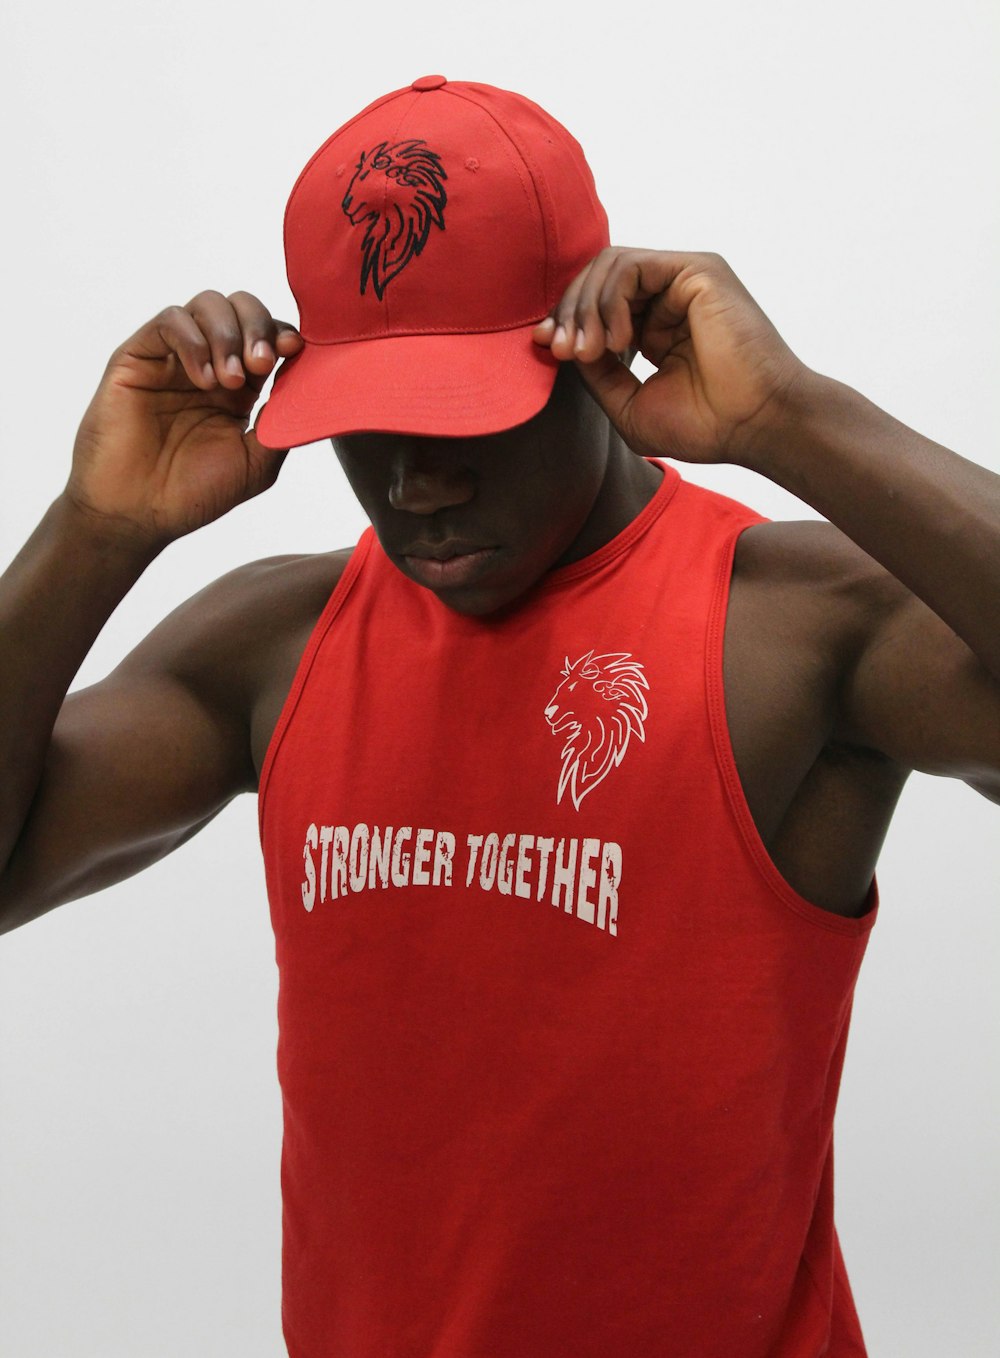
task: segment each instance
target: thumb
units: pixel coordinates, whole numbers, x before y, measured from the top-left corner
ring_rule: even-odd
[[[244,441],[257,484],[255,494],[270,488],[276,480],[289,450],[285,448],[276,449],[261,444],[257,437],[256,426],[244,434]]]
[[[621,359],[610,350],[606,350],[599,358],[591,362],[573,360],[589,391],[621,435],[625,438],[625,427],[627,423],[627,407],[642,385],[641,381]]]

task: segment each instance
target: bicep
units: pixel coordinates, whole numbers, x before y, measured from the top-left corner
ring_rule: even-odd
[[[933,611],[900,586],[899,596],[874,627],[844,685],[842,708],[849,738],[878,750],[905,767],[932,774],[961,778],[987,797],[1000,801],[1000,686],[966,645]]]
[[[124,879],[170,852],[215,816],[236,794],[253,786],[245,735],[236,719],[212,708],[190,685],[169,672],[125,664],[100,683],[68,696],[57,720],[43,774],[28,817],[0,887],[4,925],[12,927],[59,905]]]

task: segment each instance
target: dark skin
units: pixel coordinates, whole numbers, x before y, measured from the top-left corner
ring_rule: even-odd
[[[534,336],[564,364],[551,399],[534,420],[500,434],[462,441],[359,433],[334,440],[346,473],[394,561],[413,574],[412,551],[496,548],[465,583],[437,590],[446,607],[483,615],[513,606],[547,570],[593,552],[627,526],[654,492],[660,473],[638,454],[748,465],[793,490],[832,521],[754,525],[738,541],[725,641],[726,704],[737,765],[754,821],[778,869],[798,891],[832,913],[859,914],[897,797],[911,768],[963,778],[984,795],[1000,801],[1000,479],[898,423],[849,388],[810,371],[792,354],[740,282],[718,256],[611,249],[587,265]],[[246,424],[256,396],[277,358],[295,354],[302,340],[250,295],[205,293],[154,318],[116,351],[79,430],[70,480],[0,584],[0,708],[18,717],[0,722],[0,924],[8,929],[139,870],[187,840],[238,793],[255,790],[263,758],[310,631],[351,553],[279,558],[246,566],[209,586],[160,624],[104,681],[64,699],[73,675],[107,617],[144,568],[166,545],[272,485],[285,453],[263,448]],[[619,357],[635,345],[657,368],[641,385]]]
[[[583,385],[572,365],[560,370],[549,402],[537,417],[513,429],[475,439],[404,438],[394,434],[368,433],[336,437],[332,443],[350,484],[372,522],[384,550],[398,568],[421,584],[408,551],[453,544],[496,549],[479,579],[464,585],[434,588],[447,607],[471,615],[487,615],[514,605],[548,570],[571,563],[599,549],[629,523],[654,493],[662,475],[650,463],[629,453]]]

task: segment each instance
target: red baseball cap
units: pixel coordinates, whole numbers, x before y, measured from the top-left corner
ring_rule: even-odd
[[[513,427],[534,416],[549,399],[559,364],[547,347],[532,342],[532,330],[551,310],[575,275],[609,242],[608,221],[581,147],[563,126],[529,99],[503,89],[432,75],[375,101],[328,138],[303,169],[287,202],[284,229],[288,281],[298,304],[304,348],[279,366],[271,394],[255,426],[262,444],[280,449],[350,432],[383,431],[429,436],[478,436]]]

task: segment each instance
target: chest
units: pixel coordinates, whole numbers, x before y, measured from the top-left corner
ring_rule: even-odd
[[[319,689],[310,679],[307,708],[297,719],[311,733],[298,755],[321,781],[335,780],[341,797],[359,804],[399,797],[393,816],[407,820],[406,797],[457,798],[466,809],[481,803],[483,826],[497,797],[535,800],[539,814],[591,819],[601,806],[620,820],[623,807],[667,807],[671,788],[681,790],[669,815],[697,822],[706,783],[719,786],[719,759],[732,758],[736,779],[730,794],[742,800],[765,851],[793,890],[836,914],[856,914],[864,901],[886,825],[901,784],[895,771],[829,743],[835,717],[837,671],[788,604],[737,578],[717,600],[680,601],[669,586],[638,609],[612,611],[602,604],[574,622],[551,613],[544,622],[457,640],[426,619],[413,636],[359,624],[333,633]],[[315,639],[316,617],[300,618],[279,640],[252,714],[255,767],[262,770],[304,653]],[[605,828],[583,836],[603,844],[622,832]]]

